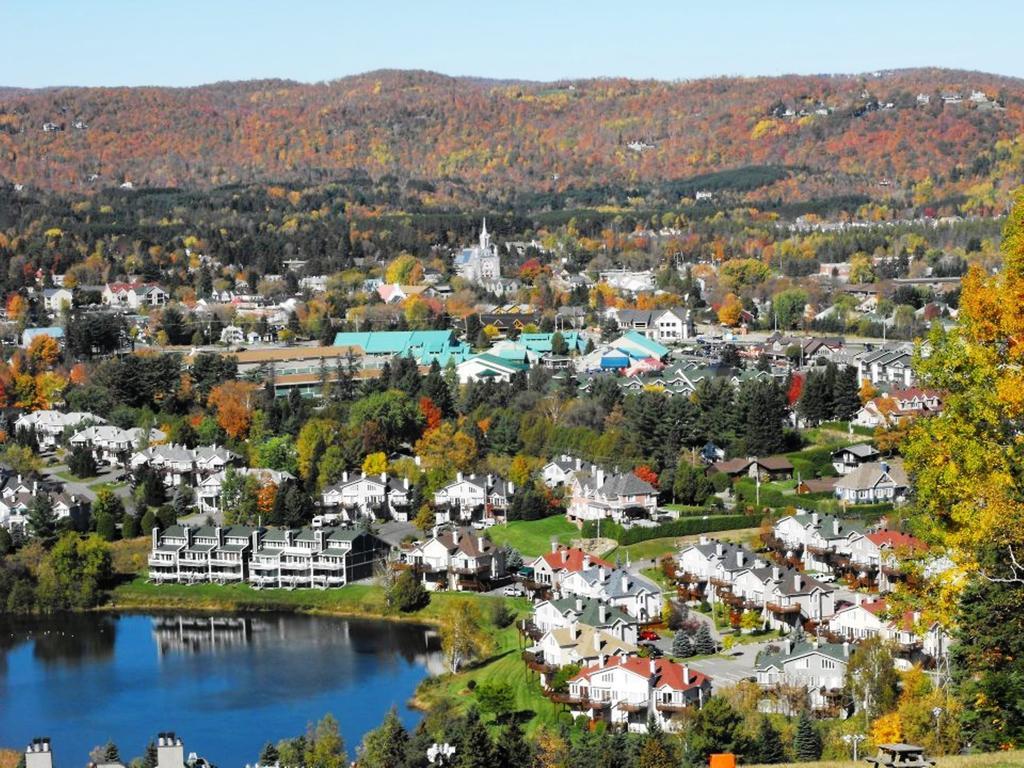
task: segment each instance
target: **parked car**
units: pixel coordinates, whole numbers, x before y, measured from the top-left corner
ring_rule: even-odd
[[[502,592],[503,595],[511,597],[520,596],[522,592],[521,588],[517,585],[513,584],[505,587]]]
[[[645,641],[656,641],[660,639],[659,634],[652,630],[646,629],[640,631],[638,636],[640,640]]]

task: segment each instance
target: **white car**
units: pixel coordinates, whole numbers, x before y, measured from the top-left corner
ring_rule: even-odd
[[[509,585],[504,588],[502,592],[504,596],[514,597],[522,595],[521,588],[517,585]]]

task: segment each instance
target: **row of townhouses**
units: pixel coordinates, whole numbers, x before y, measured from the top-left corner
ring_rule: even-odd
[[[545,464],[540,471],[543,482],[550,488],[564,487],[570,497],[566,515],[569,520],[578,524],[591,520],[610,519],[621,522],[633,515],[651,516],[657,510],[658,492],[654,487],[631,472],[608,472],[602,467],[568,455],[562,455]]]
[[[162,531],[153,528],[149,560],[149,580],[158,583],[248,583],[256,587],[291,588],[318,588],[341,587],[353,581],[371,577],[378,565],[386,560],[389,549],[387,544],[368,532],[352,528],[335,527],[331,528],[271,529],[242,526],[208,526],[193,528],[187,525],[173,525]]]
[[[186,761],[183,741],[172,732],[159,733],[154,742],[156,749],[156,762],[154,768],[204,768],[210,765],[206,760],[191,753]],[[54,753],[51,746],[51,740],[46,737],[34,738],[26,748],[23,755],[23,768],[54,768]],[[89,768],[126,768],[119,760],[99,764],[88,762]]]

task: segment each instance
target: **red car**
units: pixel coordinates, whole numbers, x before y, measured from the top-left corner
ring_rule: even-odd
[[[639,633],[639,639],[645,641],[656,641],[660,639],[660,636],[655,631],[649,630],[641,630]]]

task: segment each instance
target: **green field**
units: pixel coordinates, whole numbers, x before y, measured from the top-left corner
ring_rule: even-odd
[[[509,545],[517,549],[525,557],[536,557],[550,551],[550,544],[553,537],[566,544],[580,535],[579,530],[560,515],[532,521],[515,521],[502,525],[493,526],[487,530],[487,534],[495,544],[500,546]]]
[[[538,674],[528,669],[521,657],[522,647],[517,630],[512,626],[497,632],[494,637],[495,647],[489,659],[482,664],[462,671],[456,675],[449,674],[425,680],[417,691],[415,700],[417,707],[428,708],[443,698],[453,703],[457,711],[464,711],[477,701],[469,686],[470,681],[480,684],[507,684],[513,692],[514,709],[519,715],[528,735],[543,725],[554,725],[562,706],[554,704],[542,695]]]

